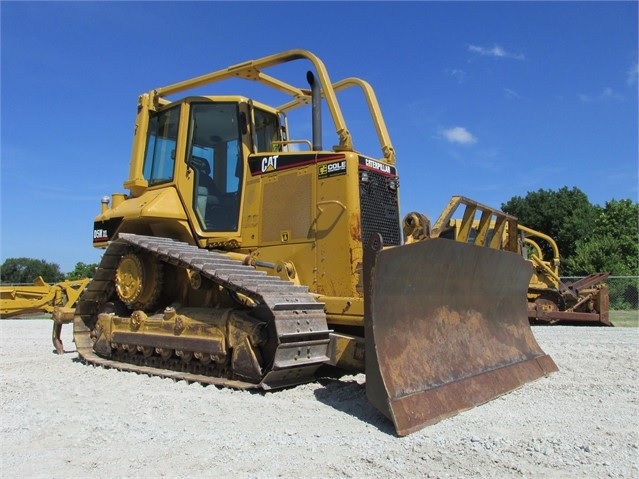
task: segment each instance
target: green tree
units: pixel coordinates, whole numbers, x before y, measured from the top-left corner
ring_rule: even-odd
[[[575,254],[571,257],[566,259],[566,268],[571,276],[581,276],[596,272],[607,272],[614,276],[631,276],[625,280],[620,278],[608,283],[610,290],[610,309],[624,309],[629,310],[636,309],[639,302],[639,291],[637,287],[637,280],[631,277],[639,276],[639,204],[628,200],[613,200],[606,203],[605,207],[601,209],[593,225],[593,232],[591,238],[578,241]]]
[[[591,204],[585,194],[577,188],[563,187],[557,191],[540,189],[536,192],[530,192],[524,197],[516,196],[501,206],[503,211],[516,216],[521,224],[546,234],[553,238],[557,244],[562,258],[569,258],[575,253],[577,240],[590,238],[592,233],[592,226],[597,214],[597,207]],[[545,244],[541,246],[545,257],[553,257],[550,250]]]
[[[81,262],[77,262],[74,270],[66,275],[66,279],[71,280],[77,280],[85,278],[93,278],[98,265],[97,263],[87,264]]]
[[[586,275],[596,272],[608,272],[616,276],[639,276],[639,203],[634,203],[629,199],[624,200],[613,200],[606,203],[604,208],[597,207],[597,214],[592,226],[590,236],[577,240],[574,254],[564,260],[567,274],[575,276]]]
[[[24,258],[8,258],[0,267],[0,282],[5,283],[15,283],[30,284],[40,275],[47,283],[55,283],[64,280],[65,276],[61,271],[59,265],[54,263],[49,263],[44,260],[40,260],[22,257]]]

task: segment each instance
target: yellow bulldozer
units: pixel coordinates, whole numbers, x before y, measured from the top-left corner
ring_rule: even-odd
[[[607,283],[608,273],[594,273],[573,282],[565,282],[559,277],[560,255],[558,247],[553,238],[543,233],[520,224],[516,224],[520,242],[511,246],[509,242],[505,241],[508,236],[508,225],[499,232],[495,233],[495,222],[483,227],[488,229],[483,234],[490,238],[495,234],[500,235],[502,246],[510,251],[517,251],[532,264],[532,272],[527,293],[528,317],[531,324],[590,325],[613,326],[609,319],[609,296]],[[464,242],[474,242],[482,227],[479,220],[467,215],[461,219],[451,219],[447,216],[442,218],[444,222],[438,226],[438,236]],[[551,251],[552,258],[545,257],[544,251]]]
[[[469,244],[436,237],[424,216],[414,212],[399,220],[399,183],[394,151],[374,92],[368,83],[355,77],[332,82],[322,61],[306,50],[289,50],[143,93],[138,100],[129,176],[123,185],[129,191],[103,198],[101,211],[94,221],[93,245],[105,249],[99,268],[75,307],[74,338],[80,358],[86,363],[226,387],[271,390],[313,381],[323,368],[346,372],[365,372],[367,398],[393,422],[398,435],[404,435],[489,400],[558,369],[536,342],[528,323],[525,299],[532,267],[520,254],[502,249],[501,243]],[[336,94],[351,88],[362,92],[380,143],[381,157],[372,157],[356,151]],[[285,95],[286,100],[277,106],[236,94],[217,94],[225,82],[238,84],[244,79]],[[516,218],[458,196],[450,204],[487,221],[516,224]],[[311,140],[291,138],[288,122],[302,107],[309,112]],[[322,113],[328,113],[336,131],[336,146],[324,149]],[[302,64],[299,84],[265,73],[275,66],[290,74]],[[217,91],[215,96],[202,95],[202,87]],[[189,90],[192,96],[170,99]]]
[[[529,320],[534,324],[573,324],[613,326],[609,319],[609,298],[608,287],[605,282],[610,273],[594,273],[573,282],[565,282],[559,277],[560,256],[558,247],[553,238],[545,234],[522,225],[517,225],[524,244],[523,252],[533,264],[533,272],[528,291],[528,312]],[[552,253],[552,259],[545,258],[541,246],[545,242]]]

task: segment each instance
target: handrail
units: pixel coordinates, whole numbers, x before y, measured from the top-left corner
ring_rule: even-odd
[[[166,102],[165,97],[213,83],[233,78],[239,78],[258,82],[292,97],[292,100],[277,107],[278,111],[285,112],[310,103],[311,94],[310,89],[297,87],[262,72],[263,69],[300,59],[306,59],[312,63],[320,81],[322,96],[326,101],[334,123],[339,142],[338,150],[353,151],[352,139],[335,94],[352,86],[360,86],[366,100],[376,131],[384,159],[391,164],[395,164],[395,152],[374,91],[370,84],[362,79],[351,77],[332,83],[322,60],[307,50],[295,49],[253,60],[244,62],[210,73],[155,89],[140,97],[141,106],[156,108]]]
[[[298,99],[308,95],[308,90],[301,89],[263,73],[261,69],[266,68],[300,59],[307,59],[313,64],[320,81],[321,86],[334,122],[341,149],[352,150],[352,141],[340,108],[336,98],[332,83],[323,62],[315,55],[308,51],[299,49],[295,49],[257,59],[244,62],[207,74],[166,86],[151,90],[148,95],[154,105],[158,105],[161,98],[205,85],[232,78],[240,78],[259,82]]]
[[[558,270],[560,262],[560,258],[558,246],[552,237],[541,232],[532,229],[523,225],[519,224],[517,229],[531,236],[543,239],[549,244],[551,248],[553,253],[553,257],[551,263],[556,271],[557,280],[559,279]],[[541,254],[541,249],[534,240],[531,240],[528,236],[524,236],[528,243],[534,243]],[[542,257],[538,258],[543,261],[545,259]]]

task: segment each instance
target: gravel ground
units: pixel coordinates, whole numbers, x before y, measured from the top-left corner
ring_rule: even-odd
[[[6,477],[243,477],[376,477],[497,477],[639,477],[639,328],[535,327],[534,333],[543,349],[553,357],[561,371],[509,394],[403,438],[395,437],[392,425],[366,401],[362,375],[331,379],[278,392],[256,393],[227,390],[87,366],[79,362],[71,338],[71,326],[64,326],[63,337],[68,353],[56,357],[50,339],[51,321],[33,320],[0,320],[1,476]]]

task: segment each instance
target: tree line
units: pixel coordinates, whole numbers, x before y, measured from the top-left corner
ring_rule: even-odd
[[[587,196],[577,188],[570,189],[564,187],[556,191],[541,189],[535,192],[530,192],[524,197],[516,196],[500,206],[503,211],[517,217],[520,224],[541,232],[553,238],[557,244],[561,256],[560,276],[586,276],[593,273],[606,272],[614,276],[639,276],[639,204],[629,199],[607,201],[604,206],[594,205],[589,202]],[[547,250],[542,253],[549,258],[553,258],[551,252]]]
[[[4,261],[0,266],[0,283],[7,284],[32,284],[35,279],[40,276],[47,283],[54,284],[66,280],[74,280],[93,277],[99,264],[86,264],[82,262],[76,263],[74,270],[66,274],[62,272],[58,264],[48,262],[42,259],[36,259],[23,257],[21,258],[10,258]]]

